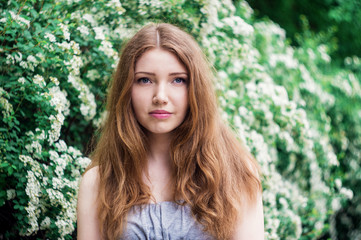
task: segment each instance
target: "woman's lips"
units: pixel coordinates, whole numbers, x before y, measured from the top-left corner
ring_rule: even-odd
[[[171,113],[167,111],[163,110],[155,110],[149,113],[152,117],[159,119],[165,119],[170,117],[171,115]]]

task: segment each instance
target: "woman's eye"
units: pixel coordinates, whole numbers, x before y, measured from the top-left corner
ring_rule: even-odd
[[[184,83],[187,81],[183,78],[175,78],[174,81],[174,83],[179,84]]]
[[[141,84],[146,84],[151,82],[149,78],[141,78],[136,81]]]

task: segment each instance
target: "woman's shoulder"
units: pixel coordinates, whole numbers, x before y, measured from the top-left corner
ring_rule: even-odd
[[[100,239],[99,228],[97,217],[97,201],[99,178],[98,167],[93,167],[85,172],[81,180],[79,188],[78,197],[77,215],[78,233],[78,239]]]
[[[99,176],[99,167],[97,166],[93,166],[95,167],[91,167],[91,168],[86,170],[82,177],[82,179],[85,179],[87,181],[95,181]]]
[[[95,166],[86,171],[83,175],[81,179],[80,185],[80,189],[89,189],[93,190],[96,188],[97,188],[99,180],[99,167],[97,166]]]
[[[98,189],[99,181],[99,167],[97,166],[95,166],[86,171],[82,177],[80,183],[79,189],[79,193],[83,193],[85,195],[91,194],[97,192],[96,190]]]

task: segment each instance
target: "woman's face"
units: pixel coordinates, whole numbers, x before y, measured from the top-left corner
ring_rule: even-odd
[[[139,58],[135,65],[135,71],[134,80],[131,92],[132,105],[137,120],[149,133],[158,134],[170,133],[182,123],[188,111],[188,92],[187,88],[188,82],[188,73],[185,67],[172,52],[156,48],[147,51]]]

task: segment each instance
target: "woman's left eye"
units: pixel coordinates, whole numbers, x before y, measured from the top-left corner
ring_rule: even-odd
[[[185,83],[187,81],[183,78],[175,78],[174,81],[174,83],[181,84],[181,83]]]
[[[151,82],[149,78],[143,77],[141,79],[140,77],[137,81],[138,83],[143,84],[147,84]]]

